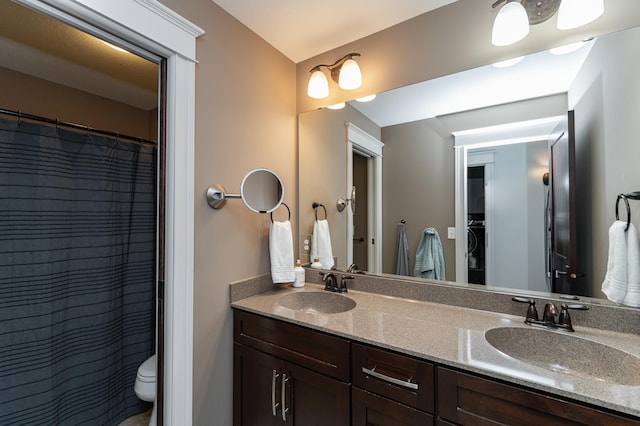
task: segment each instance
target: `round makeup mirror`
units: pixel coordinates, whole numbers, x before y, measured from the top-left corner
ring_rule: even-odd
[[[208,188],[206,192],[206,198],[209,205],[215,209],[220,209],[226,204],[226,200],[230,198],[241,198],[246,206],[251,210],[258,213],[270,213],[279,207],[282,203],[284,199],[284,186],[279,176],[274,172],[268,169],[262,168],[249,171],[242,180],[240,194],[229,194],[222,185],[216,184]]]
[[[261,168],[250,171],[244,178],[241,184],[241,197],[246,206],[251,210],[258,213],[270,213],[280,206],[284,198],[284,186],[278,175],[270,170]]]

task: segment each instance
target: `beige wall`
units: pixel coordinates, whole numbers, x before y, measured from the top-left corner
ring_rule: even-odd
[[[242,25],[210,0],[161,0],[164,4],[206,31],[197,41],[195,145],[195,254],[194,275],[195,283],[194,306],[194,425],[232,425],[232,323],[228,286],[230,282],[269,271],[268,238],[269,216],[251,212],[238,200],[230,200],[221,210],[210,209],[204,195],[208,186],[219,182],[230,192],[238,192],[242,178],[250,170],[257,167],[271,168],[279,174],[285,184],[285,202],[292,208],[292,216],[296,217],[297,193],[296,158],[295,65],[280,53]]]
[[[109,99],[37,78],[5,68],[0,67],[0,81],[2,81],[2,103],[0,107],[53,119],[89,126],[96,129],[112,131],[131,136],[140,137],[151,140],[157,140],[157,110],[147,111]]]
[[[531,28],[531,33],[522,41],[513,45],[499,48],[490,45],[490,36],[496,9],[491,9],[491,1],[459,0],[453,3],[359,40],[321,54],[297,64],[297,111],[301,112],[374,93],[378,93],[395,88],[492,63],[498,60],[507,59],[584,39],[588,37],[640,25],[640,3],[636,0],[607,0],[606,5],[606,14],[586,28],[564,31],[555,30],[556,19],[552,19]],[[332,63],[348,52],[359,52],[362,56],[357,59],[363,73],[363,87],[353,91],[342,91],[330,81],[330,97],[323,100],[315,100],[307,97],[306,92],[310,69],[319,64]]]
[[[455,281],[455,247],[454,240],[447,240],[447,227],[455,227],[455,186],[453,137],[445,138],[434,131],[432,120],[421,120],[400,125],[384,127],[382,131],[382,140],[385,145],[383,151],[383,223],[382,272],[393,273],[395,269],[396,251],[396,233],[397,223],[402,219],[406,220],[406,228],[409,251],[410,272],[413,276],[416,250],[423,230],[428,227],[436,228],[442,242],[446,268],[446,280]]]

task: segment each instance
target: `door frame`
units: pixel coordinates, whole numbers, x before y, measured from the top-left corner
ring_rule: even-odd
[[[142,49],[167,60],[166,129],[165,281],[165,330],[163,423],[169,425],[192,424],[193,364],[193,324],[194,208],[195,85],[196,39],[205,32],[156,0],[130,0],[124,8],[121,2],[109,2],[98,0],[15,0],[21,4],[107,40],[122,42],[138,54]]]
[[[382,257],[382,150],[384,145],[381,141],[349,122],[346,122],[346,148],[347,166],[346,193],[349,198],[353,187],[353,155],[354,151],[368,158],[367,162],[368,184],[368,204],[367,208],[368,214],[367,246],[368,270],[373,273],[381,273]],[[353,263],[353,222],[352,203],[349,203],[346,218],[347,241],[346,262],[347,267]]]

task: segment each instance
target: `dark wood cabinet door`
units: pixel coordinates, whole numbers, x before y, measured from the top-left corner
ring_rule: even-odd
[[[335,426],[348,425],[350,420],[350,385],[328,377],[240,344],[234,343],[234,426],[288,425],[319,426],[331,425]]]
[[[605,412],[598,409],[548,396],[491,380],[451,370],[446,368],[437,367],[438,399],[437,405],[439,417],[460,425],[506,425],[529,426],[552,425],[640,425],[640,421]]]
[[[281,388],[280,383],[283,362],[279,359],[236,343],[234,347],[234,410],[233,417],[235,426],[258,426],[277,425],[282,423],[280,415]]]
[[[349,425],[351,405],[350,392],[350,385],[317,373],[302,367],[289,363],[285,367],[283,378],[286,382],[284,400],[286,412],[286,425],[309,426],[334,426]]]
[[[428,426],[433,425],[433,417],[426,413],[397,402],[354,387],[352,389],[352,426]]]

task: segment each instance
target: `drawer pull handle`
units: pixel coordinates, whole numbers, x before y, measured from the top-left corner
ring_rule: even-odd
[[[279,374],[274,368],[272,378],[271,396],[272,408],[272,412],[273,416],[277,416],[277,412],[276,410],[279,405],[279,404],[276,400],[276,383],[278,376],[279,378]]]
[[[366,374],[384,381],[403,387],[413,390],[418,390],[418,384],[409,382],[410,381],[405,381],[395,378],[379,373],[375,371],[376,367],[372,369],[367,369],[369,368],[362,367],[362,372]]]

